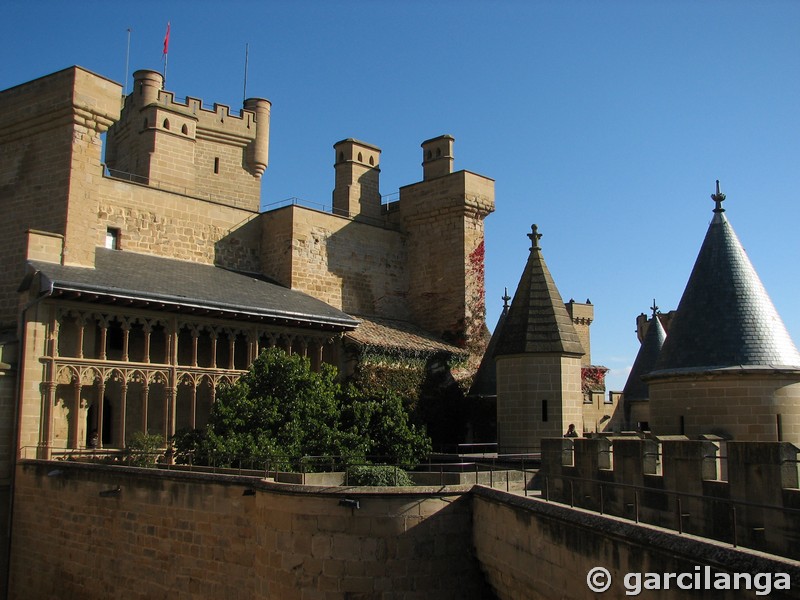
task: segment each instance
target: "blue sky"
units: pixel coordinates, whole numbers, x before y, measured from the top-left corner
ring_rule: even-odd
[[[294,197],[329,205],[333,181],[333,143],[351,136],[382,147],[381,191],[385,196],[421,179],[421,141],[447,132],[455,137],[455,166],[496,179],[496,212],[486,219],[486,258],[488,321],[493,328],[501,307],[504,286],[513,294],[528,255],[530,224],[539,224],[544,255],[564,299],[591,300],[595,306],[592,362],[610,367],[609,387],[620,390],[636,354],[635,317],[656,301],[664,311],[676,308],[712,214],[714,181],[721,179],[727,214],[796,343],[800,340],[800,282],[797,277],[800,168],[800,3],[716,1],[401,2],[89,2],[11,2],[5,4],[0,29],[0,90],[76,64],[124,84],[128,27],[131,31],[129,75],[138,68],[162,69],[161,51],[167,21],[172,22],[166,88],[181,97],[187,95],[240,108],[243,95],[245,43],[250,45],[247,94],[272,100],[270,165],[263,179],[263,205]]]

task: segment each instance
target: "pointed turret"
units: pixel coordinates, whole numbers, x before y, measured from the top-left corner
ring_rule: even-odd
[[[584,351],[574,325],[544,260],[539,242],[542,236],[538,232],[538,226],[533,224],[532,233],[528,235],[532,243],[528,260],[510,307],[503,335],[497,345],[496,356],[523,353],[561,353],[582,356]]]
[[[503,308],[483,357],[468,394],[468,396],[473,397],[495,398],[497,394],[497,381],[495,360],[497,344],[499,340],[502,336],[509,309],[508,301],[511,299],[506,288],[504,295],[501,299],[504,301]]]
[[[623,390],[624,420],[627,426],[634,426],[640,423],[649,422],[649,409],[643,403],[649,400],[649,388],[647,384],[642,378],[654,369],[667,336],[658,316],[659,312],[654,300],[651,320],[626,382]]]
[[[584,352],[580,339],[542,255],[538,227],[533,225],[530,237],[532,243],[529,257],[504,323],[495,353],[497,377],[497,423],[499,448],[501,452],[537,452],[542,438],[561,436],[569,424],[576,424],[580,432],[584,430],[582,419],[583,396],[581,386],[581,358]]]
[[[704,434],[714,434],[746,441],[785,441],[800,442],[800,356],[783,323],[725,215],[722,203],[725,199],[717,184],[713,217],[654,370],[644,378],[649,387],[651,426],[656,435],[684,434],[693,437]]]
[[[655,366],[667,336],[658,316],[658,307],[653,303],[653,315],[624,387],[623,393],[626,400],[645,400],[649,397],[647,384],[641,378],[652,371]]]
[[[722,203],[726,196],[720,193],[717,181],[717,193],[712,196],[716,204],[713,217],[670,329],[670,334],[666,341],[656,366],[656,370],[721,368],[743,366],[785,366],[800,367],[800,356],[770,298],[726,217]]]

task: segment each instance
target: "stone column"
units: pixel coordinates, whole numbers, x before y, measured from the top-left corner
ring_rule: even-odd
[[[101,380],[97,385],[97,391],[98,397],[96,409],[97,418],[98,448],[103,448],[103,430],[104,408],[105,386],[105,382]]]
[[[197,392],[197,382],[193,380],[192,384],[191,393],[190,418],[190,425],[191,429],[196,429],[196,414]]]
[[[126,427],[127,400],[128,385],[127,381],[122,381],[121,386],[120,412],[119,421],[118,447],[123,448],[125,447]]]
[[[123,336],[123,340],[122,361],[127,362],[129,361],[129,345],[130,325],[126,319],[122,326]]]
[[[148,433],[147,425],[148,419],[149,387],[149,384],[146,380],[143,385],[142,396],[142,430],[145,435]]]
[[[196,327],[191,327],[192,345],[192,366],[197,368],[198,352],[198,344],[199,332]]]
[[[209,333],[211,340],[211,368],[217,368],[217,334],[215,329],[211,329]]]
[[[144,350],[143,363],[151,363],[150,352],[150,346],[152,330],[152,326],[149,321],[145,321],[143,325],[144,341]]]
[[[68,444],[69,448],[74,449],[79,448],[79,438],[81,403],[81,396],[82,386],[80,382],[76,382],[73,384],[74,388],[74,394],[72,406],[72,418],[70,423]]]
[[[78,358],[83,358],[83,345],[84,339],[85,325],[84,318],[80,315],[76,316],[77,334],[76,351],[75,356]]]
[[[100,339],[99,343],[100,349],[99,356],[99,360],[107,360],[107,336],[108,324],[105,318],[101,317],[99,320],[100,324]]]
[[[47,460],[51,459],[51,447],[53,421],[52,414],[55,403],[55,395],[57,384],[52,381],[44,382],[43,407],[43,418],[41,428],[41,437],[39,458]]]

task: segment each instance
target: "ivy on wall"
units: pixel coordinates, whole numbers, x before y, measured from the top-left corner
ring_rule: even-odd
[[[581,368],[582,386],[583,393],[598,392],[605,392],[605,376],[608,371],[607,367],[597,366],[591,366]]]

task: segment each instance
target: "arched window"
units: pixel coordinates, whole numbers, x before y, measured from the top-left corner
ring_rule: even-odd
[[[361,154],[359,151],[357,158],[359,162],[363,162],[362,152]]]
[[[167,130],[171,129],[170,128],[170,124],[168,119],[164,119],[163,124],[163,128]]]
[[[188,135],[188,128],[186,124],[184,124],[181,130],[182,134],[187,135]]]
[[[372,166],[374,166],[374,157],[370,156],[369,160],[369,164]]]

